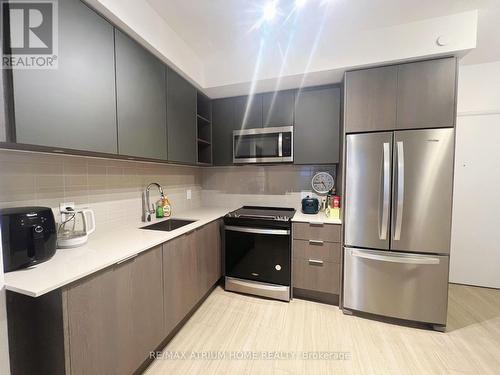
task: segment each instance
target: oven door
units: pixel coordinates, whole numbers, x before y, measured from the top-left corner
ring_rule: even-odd
[[[286,286],[290,286],[291,275],[290,236],[290,229],[275,229],[232,226],[225,225],[225,268],[226,276],[230,277]]]
[[[293,162],[293,127],[276,127],[272,128],[237,130],[233,132],[233,163],[240,163]]]

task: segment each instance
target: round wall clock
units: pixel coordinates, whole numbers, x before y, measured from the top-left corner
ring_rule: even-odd
[[[312,179],[312,187],[315,192],[319,194],[325,194],[332,190],[334,186],[334,180],[333,176],[326,172],[320,172],[316,174],[315,174]]]

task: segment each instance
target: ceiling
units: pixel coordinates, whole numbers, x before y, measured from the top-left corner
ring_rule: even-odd
[[[500,0],[307,0],[302,9],[295,9],[295,0],[278,0],[278,16],[271,22],[262,24],[260,28],[256,27],[262,18],[263,6],[273,0],[145,0],[205,64],[205,79],[210,78],[215,66],[220,65],[232,67],[246,63],[250,68],[255,65],[255,57],[259,52],[260,43],[264,38],[267,43],[275,46],[271,57],[267,56],[266,64],[281,64],[278,57],[285,58],[288,49],[292,50],[294,59],[307,58],[311,51],[313,45],[334,49],[342,36],[364,33],[374,30],[458,13],[479,8],[478,47],[464,59],[464,63],[472,64],[494,60],[500,60],[500,45],[497,41],[500,30]],[[243,81],[250,81],[248,70]],[[257,81],[269,77],[257,77]],[[217,76],[217,81],[224,81]]]
[[[319,21],[325,16],[324,34],[344,32],[397,25],[428,18],[436,17],[484,7],[499,2],[494,0],[346,0],[308,0],[303,8],[297,12],[297,19],[284,25],[282,21],[288,16],[294,7],[294,0],[280,0],[278,6],[282,11],[276,22],[279,34],[287,34],[292,28],[314,32]],[[194,1],[178,0],[146,0],[193,50],[201,59],[211,55],[247,48],[247,43],[252,43],[260,38],[262,30],[251,30],[262,15],[262,8],[271,0],[198,0]]]

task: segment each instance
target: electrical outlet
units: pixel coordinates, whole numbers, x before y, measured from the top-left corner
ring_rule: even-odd
[[[191,189],[187,189],[186,194],[187,192],[186,196],[187,200],[191,200],[192,198],[192,193]]]
[[[67,209],[71,209],[75,210],[75,203],[73,202],[62,202],[64,203],[60,203],[60,205],[61,221],[64,222],[68,217],[66,213],[65,212],[69,210]]]
[[[62,202],[64,203],[60,203],[60,212],[62,213],[68,210],[69,209],[67,208],[75,210],[75,203],[73,202]]]

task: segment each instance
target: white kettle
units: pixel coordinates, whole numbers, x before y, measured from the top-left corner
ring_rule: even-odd
[[[84,245],[88,240],[88,236],[94,232],[96,228],[94,212],[90,209],[78,209],[74,210],[68,209],[63,212],[62,221],[58,228],[57,247],[60,248],[72,248]],[[82,224],[80,228],[77,227],[77,215],[81,215],[82,219]]]

